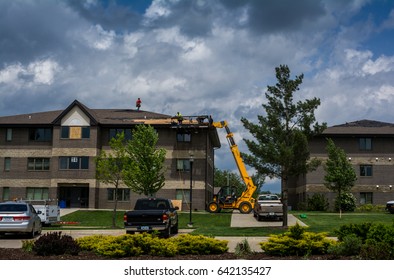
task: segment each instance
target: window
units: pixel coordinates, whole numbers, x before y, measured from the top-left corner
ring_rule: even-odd
[[[60,157],[59,160],[59,169],[63,170],[72,169],[88,169],[89,167],[89,157],[80,157],[74,156],[76,157]]]
[[[177,141],[180,142],[191,142],[191,133],[177,133]]]
[[[124,133],[126,142],[127,140],[132,140],[132,129],[123,129],[113,128],[109,130],[109,140],[116,138],[117,134],[119,134]]]
[[[26,188],[26,198],[29,200],[47,200],[49,197],[49,188],[33,187],[30,187]]]
[[[107,197],[108,201],[115,201],[115,195],[117,195],[117,200],[120,201],[129,201],[130,199],[130,189],[123,189],[121,188],[117,189],[117,193],[115,188],[108,188],[107,191]]]
[[[90,127],[80,127],[66,126],[62,126],[61,129],[61,138],[64,139],[89,139],[90,137]]]
[[[6,133],[6,141],[12,141],[12,128],[7,128]]]
[[[189,203],[190,199],[190,189],[177,189],[176,192],[176,200],[180,200],[185,203]]]
[[[2,200],[5,201],[10,200],[10,188],[8,187],[3,187]]]
[[[52,129],[50,128],[38,128],[34,129],[30,129],[29,134],[29,140],[34,141],[52,141]]]
[[[190,171],[190,160],[188,159],[178,159],[177,162],[177,171]]]
[[[5,159],[4,157],[4,171],[10,171],[11,165],[11,159],[10,157],[6,157]]]
[[[372,165],[360,165],[360,176],[366,177],[368,176],[372,176]]]
[[[372,192],[361,192],[360,195],[360,204],[372,204],[372,199],[373,195]]]
[[[368,151],[372,150],[372,138],[359,138],[359,149],[363,151]]]
[[[28,171],[45,171],[50,170],[50,159],[48,158],[28,158]]]

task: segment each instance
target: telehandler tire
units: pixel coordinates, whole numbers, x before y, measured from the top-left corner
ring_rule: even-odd
[[[216,213],[220,212],[221,209],[220,208],[218,204],[219,203],[214,202],[210,202],[208,206],[208,212],[212,213]]]
[[[248,214],[252,211],[252,207],[250,203],[248,202],[242,202],[239,207],[239,211],[243,214]]]

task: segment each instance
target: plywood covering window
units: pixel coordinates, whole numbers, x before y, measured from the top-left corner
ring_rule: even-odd
[[[80,127],[70,127],[70,131],[69,138],[72,139],[81,139],[82,137],[82,128]]]
[[[90,127],[72,126],[63,126],[61,129],[61,138],[64,139],[86,139],[90,138]]]

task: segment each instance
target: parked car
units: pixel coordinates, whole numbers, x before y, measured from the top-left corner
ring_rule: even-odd
[[[390,212],[392,214],[394,214],[394,201],[388,201],[386,204],[386,210]]]
[[[32,239],[37,234],[41,234],[42,229],[42,225],[40,217],[39,218],[40,211],[37,212],[34,207],[30,204],[26,202],[22,201],[10,201],[0,203],[0,235],[4,235],[7,233],[21,233],[28,234]]]

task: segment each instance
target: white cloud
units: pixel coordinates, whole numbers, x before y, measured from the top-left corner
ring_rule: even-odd
[[[0,71],[0,83],[9,84],[17,84],[19,77],[20,74],[25,72],[25,71],[20,63],[18,63],[16,64],[7,66],[6,68]]]
[[[0,82],[17,88],[26,87],[31,87],[39,85],[49,85],[53,84],[55,76],[61,69],[61,68],[57,62],[51,59],[42,59],[44,60],[35,61],[25,66],[19,63],[7,66],[7,67],[0,71]]]
[[[390,57],[382,56],[380,57],[374,61],[370,59],[366,61],[362,68],[363,71],[367,74],[374,75],[381,72],[388,72],[393,71],[394,67],[394,57]]]
[[[37,84],[41,84],[50,85],[53,83],[55,75],[60,69],[58,63],[52,60],[43,60],[41,61],[34,62],[30,64],[29,64],[27,68],[27,72],[32,74],[34,78],[34,83]]]
[[[107,31],[106,31],[99,25],[95,25],[90,28],[84,35],[85,39],[88,43],[89,46],[95,49],[100,50],[106,50],[110,48],[113,44],[116,36],[115,32],[113,30]]]
[[[161,0],[154,0],[151,5],[146,11],[144,17],[145,15],[145,24],[148,24],[153,20],[157,19],[161,17],[165,17],[170,15],[171,14],[171,10],[165,5],[165,1]]]

